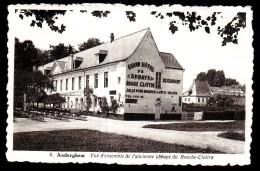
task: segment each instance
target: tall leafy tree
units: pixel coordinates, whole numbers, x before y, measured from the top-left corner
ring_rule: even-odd
[[[99,45],[103,43],[98,39],[96,38],[91,38],[86,41],[88,42],[84,42],[78,45],[79,51],[81,51],[94,47]]]
[[[217,70],[214,81],[214,86],[219,87],[223,86],[225,82],[225,78],[226,80],[225,75],[223,70],[219,70],[218,72]]]
[[[63,44],[65,43],[59,43],[58,45],[54,46],[55,45],[50,45],[49,55],[50,61],[52,61],[60,59],[68,56],[72,53],[75,53],[76,51],[73,46],[69,45],[67,46]]]
[[[214,86],[214,82],[216,74],[217,71],[214,69],[209,69],[206,74],[206,79],[208,82],[210,86]]]
[[[15,38],[15,54],[14,69],[17,70],[23,70],[32,71],[33,69],[33,65],[35,65],[37,64],[37,60],[38,56],[37,50],[34,45],[32,41],[30,40],[25,40],[24,42],[20,42],[18,38]]]
[[[201,72],[197,75],[196,80],[201,81],[205,81],[206,79],[206,73],[205,72]]]

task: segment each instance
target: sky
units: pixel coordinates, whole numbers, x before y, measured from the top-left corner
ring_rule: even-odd
[[[188,89],[199,72],[206,72],[210,69],[223,70],[226,77],[235,79],[244,85],[251,78],[252,54],[252,39],[249,35],[251,26],[247,16],[247,27],[239,32],[238,39],[238,44],[227,44],[227,46],[221,46],[221,39],[217,32],[217,26],[222,26],[222,27],[232,19],[240,9],[231,10],[227,8],[220,9],[212,8],[191,8],[174,6],[170,7],[143,7],[107,6],[99,7],[88,6],[82,7],[66,6],[62,9],[73,9],[73,12],[68,10],[64,16],[59,16],[55,23],[66,25],[66,30],[61,34],[50,30],[45,22],[42,28],[34,27],[30,27],[30,22],[35,17],[20,19],[18,13],[11,13],[11,23],[13,35],[21,41],[28,40],[32,40],[35,46],[41,49],[49,49],[49,45],[56,45],[60,43],[69,44],[77,48],[79,43],[85,42],[90,38],[94,37],[99,39],[104,42],[109,42],[110,33],[114,33],[115,39],[149,27],[152,33],[156,43],[160,51],[172,53],[176,58],[185,70],[184,73],[184,83],[183,87],[184,91]],[[177,20],[178,30],[174,35],[169,31],[169,23],[173,18],[166,17],[162,20],[149,13],[154,10],[159,11],[163,13],[175,11],[195,11],[203,17],[210,15],[214,12],[218,11],[222,12],[217,21],[217,25],[211,27],[210,34],[206,33],[203,28],[195,31],[191,32],[187,26],[182,26],[180,20]],[[98,18],[91,15],[92,10],[108,10],[111,12],[106,18]],[[133,10],[136,14],[136,22],[130,22],[125,14],[125,10]],[[82,10],[87,10],[87,14],[79,12],[79,8]]]

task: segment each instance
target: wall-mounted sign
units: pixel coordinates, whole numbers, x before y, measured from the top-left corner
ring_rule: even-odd
[[[152,72],[154,72],[154,67],[148,63],[146,62],[135,62],[133,63],[132,63],[128,65],[128,69],[130,70],[136,67],[141,67],[146,68]]]
[[[163,83],[175,83],[180,84],[181,80],[169,79],[163,78]]]

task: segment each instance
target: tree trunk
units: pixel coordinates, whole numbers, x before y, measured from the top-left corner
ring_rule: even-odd
[[[23,108],[23,110],[26,111],[26,93],[24,93]]]

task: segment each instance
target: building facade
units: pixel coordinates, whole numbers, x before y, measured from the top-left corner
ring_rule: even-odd
[[[204,81],[194,80],[192,84],[189,89],[185,92],[183,94],[182,102],[185,103],[189,104],[206,105],[208,99],[213,95],[211,91],[210,87],[207,81]]]
[[[189,89],[185,92],[183,94],[182,102],[184,103],[191,104],[202,105],[206,105],[207,103],[207,101],[210,97],[218,95],[223,95],[231,97],[234,101],[234,104],[237,105],[245,105],[245,93],[239,88],[235,86],[231,86],[213,87],[209,86],[208,82],[206,81],[204,81],[194,80],[192,84]]]
[[[153,118],[160,119],[160,114],[170,112],[173,105],[177,112],[181,112],[182,108],[181,98],[182,100],[183,74],[184,70],[173,55],[169,53],[159,52],[151,32],[148,28],[117,39],[111,39],[111,42],[103,44],[41,66],[37,68],[45,74],[52,76],[54,86],[54,90],[48,93],[58,93],[66,99],[66,103],[61,106],[64,108],[86,110],[86,100],[83,91],[86,86],[93,87],[92,104],[89,110],[95,112],[100,111],[100,107],[98,101],[102,97],[106,97],[108,104],[111,105],[111,101],[115,99],[119,105],[116,114],[124,115],[124,118],[137,118],[149,119]]]

